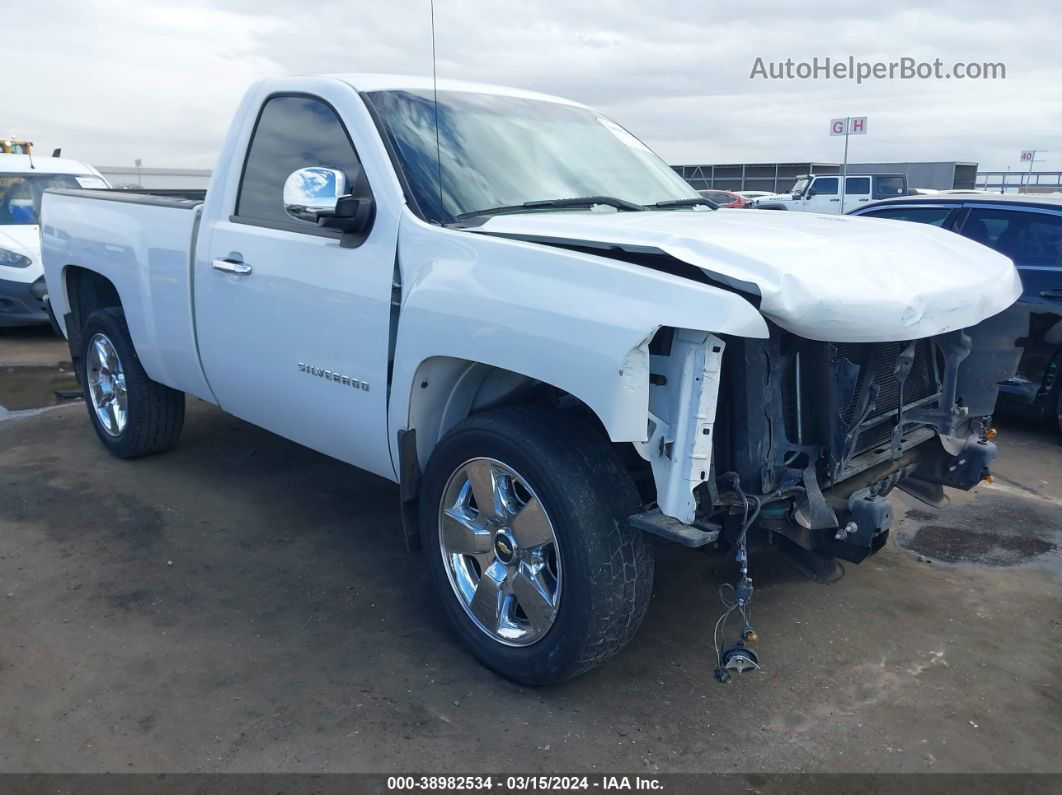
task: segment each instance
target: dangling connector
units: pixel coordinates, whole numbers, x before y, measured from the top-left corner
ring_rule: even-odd
[[[747,532],[758,516],[761,504],[758,498],[746,496],[740,487],[740,480],[734,475],[732,479],[734,490],[745,503],[745,508],[742,525],[735,547],[735,559],[738,564],[740,575],[737,584],[724,583],[719,590],[720,598],[726,610],[716,623],[714,637],[718,663],[713,675],[718,681],[724,683],[729,681],[732,673],[742,673],[759,668],[758,657],[750,647],[758,643],[758,636],[751,624],[751,601],[754,588],[748,573]],[[742,620],[741,633],[735,645],[723,652],[722,645],[728,619],[735,610],[739,612]],[[733,593],[732,599],[727,597],[726,589]]]

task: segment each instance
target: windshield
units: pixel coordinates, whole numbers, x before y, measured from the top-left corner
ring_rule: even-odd
[[[366,94],[381,119],[414,198],[426,219],[448,224],[461,214],[536,201],[594,196],[611,197],[644,206],[675,199],[699,199],[698,193],[647,147],[625,129],[588,109],[550,101],[480,93],[447,91],[438,93],[438,146],[441,153],[441,169],[436,148],[435,106],[431,91],[385,91]]]
[[[107,186],[100,178],[92,175],[5,173],[0,173],[0,225],[29,225],[38,224],[42,195],[47,188],[101,188]]]
[[[808,184],[809,179],[805,177],[797,180],[793,186],[790,192],[794,194],[803,194],[804,191]]]

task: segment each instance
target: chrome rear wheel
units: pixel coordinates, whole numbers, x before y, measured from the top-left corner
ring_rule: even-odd
[[[559,546],[552,521],[526,479],[513,468],[494,458],[467,459],[449,476],[438,511],[440,554],[454,594],[477,628],[496,642],[515,647],[530,646],[544,637],[556,620],[561,598],[562,576]]]
[[[77,361],[85,406],[95,433],[105,448],[119,458],[132,458],[155,453],[171,448],[179,438],[184,418],[184,393],[149,379],[136,353],[122,309],[116,306],[99,309],[90,313],[82,325]]]
[[[97,333],[90,340],[87,351],[86,371],[90,401],[101,426],[109,435],[117,437],[123,432],[126,426],[128,413],[128,400],[125,374],[122,363],[112,342],[105,334]]]

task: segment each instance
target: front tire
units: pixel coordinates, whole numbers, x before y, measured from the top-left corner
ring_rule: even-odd
[[[112,307],[90,313],[82,329],[81,380],[84,398],[92,424],[101,442],[114,455],[120,458],[130,458],[153,454],[170,449],[176,444],[183,426],[184,412],[184,393],[155,382],[148,377],[135,352],[123,312],[120,308]]]
[[[557,412],[528,407],[493,410],[470,418],[453,428],[434,450],[425,472],[420,497],[421,532],[430,573],[447,614],[459,637],[483,663],[505,677],[529,684],[547,684],[570,678],[602,663],[626,646],[644,617],[652,590],[653,564],[651,543],[626,520],[641,509],[636,489],[605,438],[580,423]]]

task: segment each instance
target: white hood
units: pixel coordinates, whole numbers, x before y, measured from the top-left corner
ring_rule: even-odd
[[[19,282],[33,282],[43,274],[43,268],[41,260],[40,229],[38,225],[5,225],[0,226],[0,248],[5,249],[30,258],[33,262],[29,267],[23,268],[6,267],[0,264],[0,279]]]
[[[1010,306],[1021,294],[1021,282],[1010,259],[958,235],[929,225],[880,219],[740,209],[705,212],[677,211],[621,212],[543,212],[494,216],[473,231],[542,242],[610,244],[635,251],[659,250],[728,283],[750,283],[759,289],[761,313],[798,336],[824,341],[863,342],[917,339],[972,326]]]

